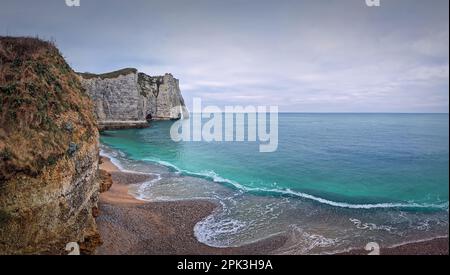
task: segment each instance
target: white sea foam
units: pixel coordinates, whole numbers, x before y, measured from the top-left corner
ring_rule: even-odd
[[[132,173],[136,174],[151,175],[158,177],[160,177],[160,174],[151,172],[143,172],[132,170],[127,169],[125,168],[117,157],[117,154],[121,155],[121,157],[125,157],[121,151],[117,151],[117,153],[108,153],[101,149],[100,150],[100,156],[107,157],[111,162],[113,164],[121,171],[124,172]]]
[[[306,231],[298,225],[291,225],[289,231],[289,239],[287,243],[277,252],[280,254],[285,254],[289,255],[296,254],[298,255],[303,254],[308,254],[316,248],[323,248],[335,246],[339,241],[337,238],[330,238],[317,234],[311,233]]]
[[[312,200],[324,204],[336,207],[354,209],[369,209],[392,208],[425,208],[447,210],[448,212],[449,204],[448,202],[439,204],[427,203],[417,203],[413,202],[403,203],[388,203],[362,204],[355,204],[342,202],[338,202],[319,197],[287,188],[287,189],[262,188],[248,187],[229,179],[223,178],[213,171],[194,172],[182,169],[168,162],[151,159],[146,159],[144,160],[156,162],[162,165],[170,167],[174,169],[179,173],[183,173],[187,175],[204,177],[218,183],[223,183],[230,184],[239,190],[247,192],[264,192],[273,194],[286,195]]]
[[[286,198],[296,197],[303,198],[335,207],[355,209],[394,208],[429,208],[446,209],[448,212],[448,202],[440,204],[398,203],[358,204],[353,204],[333,201],[289,189],[280,189],[278,184],[274,184],[269,188],[257,188],[245,186],[235,181],[222,177],[212,170],[198,172],[194,172],[182,169],[171,163],[164,161],[147,158],[144,161],[152,162],[171,169],[177,173],[189,176],[205,178],[213,182],[230,185],[241,192],[248,192],[269,193],[273,195],[282,195]],[[228,247],[234,245],[240,232],[245,232],[251,229],[251,224],[247,221],[230,218],[227,214],[227,210],[222,198],[216,198],[218,202],[222,204],[222,209],[216,211],[195,225],[194,230],[194,234],[199,241],[208,245],[216,247]],[[290,245],[289,251],[297,250],[297,253],[307,253],[317,247],[325,247],[334,246],[339,240],[329,238],[316,234],[295,230],[304,240]],[[371,223],[365,223],[357,219],[350,219],[356,228],[369,231],[376,230],[383,230],[390,231],[396,229],[386,226],[378,225]],[[161,175],[154,173],[143,173],[145,174],[156,175],[156,178],[142,184],[137,190],[137,198],[145,200],[149,192],[149,188],[161,179]],[[124,169],[119,159],[123,157],[120,153],[113,151],[110,154],[101,149],[101,155],[111,158],[111,162],[123,171],[136,172]],[[272,205],[266,205],[263,210],[266,215],[271,214],[274,209]],[[172,197],[160,197],[156,200],[174,200]],[[427,223],[423,224],[424,230],[428,227]],[[210,197],[203,198],[198,199],[211,199]],[[152,196],[152,200],[156,199]],[[241,242],[237,242],[241,246]]]
[[[117,157],[118,153],[115,151],[111,153],[108,153],[106,152],[102,149],[100,149],[100,156],[107,157],[111,162],[113,164],[120,170],[123,171],[125,170],[122,166],[120,162],[116,157]]]
[[[194,228],[194,234],[197,240],[210,246],[217,247],[230,247],[230,236],[237,233],[242,230],[247,226],[246,222],[230,218],[220,219],[216,219],[215,215],[211,215],[196,224]]]
[[[156,177],[153,179],[149,181],[147,181],[139,185],[139,187],[137,190],[137,198],[141,200],[146,200],[147,198],[146,194],[148,191],[148,189],[156,183],[160,181],[162,178],[160,174],[154,174]]]
[[[372,230],[370,231],[377,230],[384,230],[390,232],[397,229],[391,226],[379,225],[372,223],[366,223],[361,221],[361,220],[354,218],[350,218],[349,220],[354,224],[357,229],[364,230]]]
[[[100,149],[100,156],[106,157],[110,160],[112,164],[116,166],[120,171],[125,172],[139,174],[149,175],[154,177],[152,180],[141,183],[138,189],[137,190],[136,198],[141,200],[145,200],[146,199],[145,192],[149,187],[161,180],[161,175],[157,173],[145,172],[141,172],[129,170],[124,168],[120,161],[116,158],[118,153],[120,155],[120,151],[109,153],[106,152],[102,149]]]

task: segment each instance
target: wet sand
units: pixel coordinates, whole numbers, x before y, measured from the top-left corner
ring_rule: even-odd
[[[251,244],[234,248],[215,248],[202,244],[195,238],[193,230],[195,224],[210,214],[219,206],[209,201],[147,202],[136,199],[128,193],[128,185],[141,183],[151,179],[151,176],[143,174],[120,172],[108,159],[104,158],[100,168],[109,172],[113,180],[113,184],[110,190],[100,195],[99,209],[100,213],[97,219],[97,224],[104,244],[97,249],[96,254],[119,255],[117,254],[132,255],[211,255],[217,254],[222,255],[226,254],[243,255],[261,255],[268,254],[285,244],[286,236],[277,236]]]
[[[449,255],[449,241],[448,237],[443,237],[425,241],[420,241],[412,243],[400,245],[392,247],[386,248],[380,248],[380,255]],[[352,250],[348,252],[340,254],[343,255],[367,255],[370,251],[360,250]]]
[[[201,243],[195,238],[193,230],[195,224],[210,214],[219,206],[209,201],[146,202],[137,199],[128,193],[129,184],[138,184],[152,179],[150,175],[135,173],[122,172],[106,158],[102,158],[103,162],[99,168],[109,172],[113,180],[113,184],[110,190],[100,195],[99,209],[101,213],[97,219],[98,227],[104,244],[97,249],[97,254],[154,255],[224,255],[228,254],[241,255],[258,255],[272,254],[286,242],[287,237],[280,235],[245,246],[233,248],[213,248]],[[406,244],[388,248],[381,248],[380,254],[385,255],[449,255],[448,237],[431,240]],[[369,252],[362,249],[356,249],[338,255],[367,255]]]

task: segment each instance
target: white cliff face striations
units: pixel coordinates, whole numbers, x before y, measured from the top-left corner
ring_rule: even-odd
[[[99,123],[99,129],[122,128],[136,128],[149,126],[147,121],[151,119],[156,120],[170,120],[183,118],[187,118],[189,114],[180,91],[179,85],[179,81],[170,74],[152,77],[143,73],[139,73],[136,69],[124,69],[114,72],[100,75],[88,74],[80,74],[82,83],[95,104],[95,110]]]

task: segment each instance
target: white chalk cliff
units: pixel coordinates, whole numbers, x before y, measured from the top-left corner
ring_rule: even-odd
[[[184,102],[179,86],[179,80],[174,78],[170,73],[163,76],[150,76],[139,72],[135,69],[124,69],[122,70],[100,75],[85,73],[80,74],[82,83],[87,92],[94,102],[95,106],[95,111],[99,124],[99,129],[145,127],[148,125],[147,121],[152,120],[171,120],[183,118],[187,118],[189,114]]]

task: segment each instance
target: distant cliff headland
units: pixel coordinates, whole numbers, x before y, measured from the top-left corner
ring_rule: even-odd
[[[189,115],[179,88],[179,81],[170,74],[166,74],[163,76],[149,76],[132,68],[127,68],[118,71],[102,74],[80,73],[82,84],[94,102],[95,106],[95,113],[98,119],[99,129],[112,129],[148,127],[148,121],[155,120],[169,120],[187,118]]]
[[[68,242],[78,242],[83,253],[93,253],[101,241],[94,218],[99,214],[97,204],[100,192],[107,191],[112,179],[99,170],[99,129],[138,127],[146,127],[151,119],[177,119],[188,116],[177,80],[170,74],[154,77],[139,73],[134,69],[127,69],[100,75],[75,73],[52,43],[32,38],[0,37],[0,250],[0,254],[66,254],[65,247]]]

